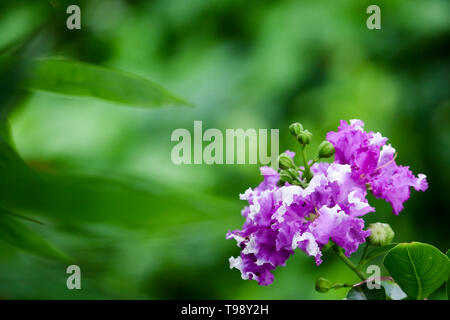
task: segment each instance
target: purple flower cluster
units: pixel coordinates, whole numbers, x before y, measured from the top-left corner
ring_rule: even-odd
[[[347,256],[356,251],[360,244],[365,242],[371,231],[364,230],[364,220],[360,217],[375,210],[366,199],[368,186],[375,197],[384,199],[390,203],[396,215],[403,209],[403,204],[409,197],[410,187],[422,192],[428,188],[425,175],[421,174],[416,178],[407,167],[397,165],[395,161],[396,153],[390,145],[386,145],[387,138],[382,137],[379,133],[367,132],[363,130],[364,123],[359,120],[351,120],[349,125],[346,121],[341,121],[338,131],[327,133],[327,140],[335,147],[335,160],[331,164],[324,162],[312,164],[311,170],[314,175],[306,188],[286,183],[282,186],[278,185],[280,174],[270,167],[262,167],[261,172],[264,178],[263,182],[254,189],[250,188],[240,195],[240,199],[248,201],[248,205],[243,209],[242,214],[246,219],[242,229],[228,232],[227,239],[235,239],[242,250],[240,256],[230,258],[230,267],[240,269],[243,279],[257,280],[260,285],[272,284],[274,275],[270,272],[278,266],[284,266],[288,258],[299,248],[314,258],[318,266],[322,261],[322,248],[331,240],[344,249]],[[286,152],[293,158],[294,152]]]

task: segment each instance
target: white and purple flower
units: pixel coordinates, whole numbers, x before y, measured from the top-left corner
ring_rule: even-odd
[[[386,145],[387,138],[382,137],[379,133],[367,132],[363,131],[364,123],[359,120],[352,120],[349,124],[342,120],[337,132],[328,132],[327,139],[335,148],[335,161],[331,164],[323,162],[313,164],[310,169],[314,175],[306,187],[286,183],[282,186],[278,185],[280,174],[270,167],[261,167],[261,173],[265,179],[254,189],[249,188],[240,198],[247,201],[249,205],[244,208],[242,213],[246,220],[241,230],[227,232],[227,239],[235,239],[242,251],[238,258],[230,257],[230,267],[240,269],[243,279],[257,280],[260,285],[270,285],[273,281],[272,270],[279,266],[284,266],[287,260],[294,252],[298,248],[314,258],[317,265],[322,264],[322,249],[330,240],[344,249],[346,255],[350,256],[370,236],[370,231],[364,229],[364,221],[361,217],[376,210],[368,204],[366,186],[369,186],[375,196],[384,199],[390,203],[396,215],[403,209],[403,203],[409,198],[410,186],[423,192],[428,186],[425,175],[421,174],[416,178],[407,167],[399,166],[395,163],[395,151],[390,145]],[[294,157],[294,153],[288,152],[289,156]]]

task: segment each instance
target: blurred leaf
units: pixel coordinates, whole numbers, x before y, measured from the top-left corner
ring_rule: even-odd
[[[188,105],[188,103],[175,96],[159,85],[149,80],[121,71],[96,65],[73,61],[50,59],[45,59],[41,60],[34,60],[34,67],[27,82],[23,86],[29,89],[40,90],[76,96],[93,97],[132,106],[150,107],[150,108],[166,106]]]
[[[35,199],[39,199],[41,195],[41,178],[31,169],[27,165],[15,151],[7,142],[1,134],[0,137],[0,201],[8,207],[16,208],[16,206],[22,207],[23,202],[24,203],[30,204],[30,199],[25,196],[32,193]]]
[[[3,50],[9,46],[18,42],[32,33],[44,20],[47,16],[48,11],[42,10],[42,4],[36,3],[25,5],[17,3],[18,5],[7,10],[2,9],[0,19],[0,50]]]
[[[35,59],[24,61],[28,66],[27,79],[21,83],[21,87],[32,90],[38,90],[74,96],[97,98],[130,106],[153,108],[167,106],[190,106],[189,103],[177,97],[159,85],[142,77],[110,68],[76,61],[53,59]],[[19,58],[8,56],[0,56],[0,64],[7,64],[15,62]]]
[[[427,297],[442,285],[448,278],[450,265],[449,258],[433,246],[423,243],[414,242],[410,243],[401,243],[389,251],[384,260],[384,264],[394,279],[406,294],[411,298],[421,300]]]
[[[0,240],[7,242],[11,245],[29,252],[38,256],[60,260],[69,260],[66,256],[57,250],[39,235],[28,228],[7,212],[0,208]]]
[[[385,246],[379,247],[369,252],[365,259],[362,261],[361,265],[363,265],[373,259],[383,254],[391,249],[397,245],[397,243],[392,243],[390,244]]]
[[[17,218],[20,219],[31,222],[39,224],[43,224],[43,222],[39,221],[39,220],[28,217],[21,214],[20,214],[3,209],[2,209],[5,214],[8,214]]]
[[[382,285],[380,289],[374,289],[376,288],[370,289],[368,288],[366,282],[361,285],[356,287],[351,288],[346,297],[349,300],[386,300],[386,294],[385,290],[383,286]]]
[[[88,223],[118,225],[122,227],[142,229],[160,234],[166,234],[169,230],[190,224],[201,223],[214,223],[224,228],[228,226],[232,227],[233,221],[239,221],[241,217],[237,214],[228,214],[239,212],[241,208],[239,202],[164,184],[154,180],[113,176],[112,174],[108,177],[98,176],[91,174],[78,174],[41,172],[42,182],[25,191],[19,196],[10,195],[14,200],[15,207],[25,211],[36,213],[37,217],[46,217],[54,222],[68,225]],[[11,200],[5,199],[9,206]],[[3,199],[0,192],[0,199]]]

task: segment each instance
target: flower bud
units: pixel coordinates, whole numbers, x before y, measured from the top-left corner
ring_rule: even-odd
[[[334,147],[329,141],[325,140],[319,146],[319,150],[318,152],[319,158],[328,158],[334,155],[335,151],[335,149]]]
[[[381,223],[372,223],[374,224],[370,224],[368,228],[371,232],[371,233],[367,240],[369,244],[370,244],[374,246],[383,246],[387,245],[391,242],[394,237],[394,232],[390,226],[389,224]]]
[[[319,292],[324,293],[328,292],[333,286],[333,283],[326,279],[322,277],[318,278],[315,285],[315,290]]]
[[[281,170],[280,173],[280,178],[278,183],[280,186],[284,186],[285,183],[293,184],[293,179],[290,173],[284,170]]]
[[[288,169],[287,171],[293,179],[297,179],[299,177],[299,173],[298,169],[296,169],[290,168],[292,169]]]
[[[294,123],[289,126],[290,133],[295,137],[297,137],[303,129],[302,125],[298,122]]]
[[[297,139],[300,143],[305,145],[310,143],[310,141],[312,137],[312,133],[311,133],[307,130],[302,130],[297,137]]]
[[[296,167],[291,157],[285,153],[282,153],[279,157],[279,167],[284,170],[290,169],[292,168],[296,168]]]

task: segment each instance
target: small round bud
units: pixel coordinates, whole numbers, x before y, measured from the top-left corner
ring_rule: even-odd
[[[390,244],[393,239],[395,234],[389,224],[381,223],[374,223],[369,225],[368,229],[371,231],[371,235],[367,238],[368,243],[374,246],[384,246]]]
[[[319,292],[324,293],[328,292],[333,286],[333,283],[326,279],[327,278],[319,277],[321,278],[317,279],[315,286],[315,290]]]
[[[319,150],[318,152],[319,158],[328,158],[334,155],[335,151],[335,149],[334,147],[329,141],[325,140],[319,146]]]
[[[291,157],[285,153],[282,153],[279,157],[279,167],[284,170],[290,169],[296,167]]]
[[[297,137],[297,139],[300,143],[305,145],[310,143],[310,141],[312,137],[312,132],[311,134],[308,130],[304,130],[300,132],[300,133]]]
[[[290,133],[295,137],[297,137],[303,129],[302,125],[298,122],[294,123],[289,126]]]

